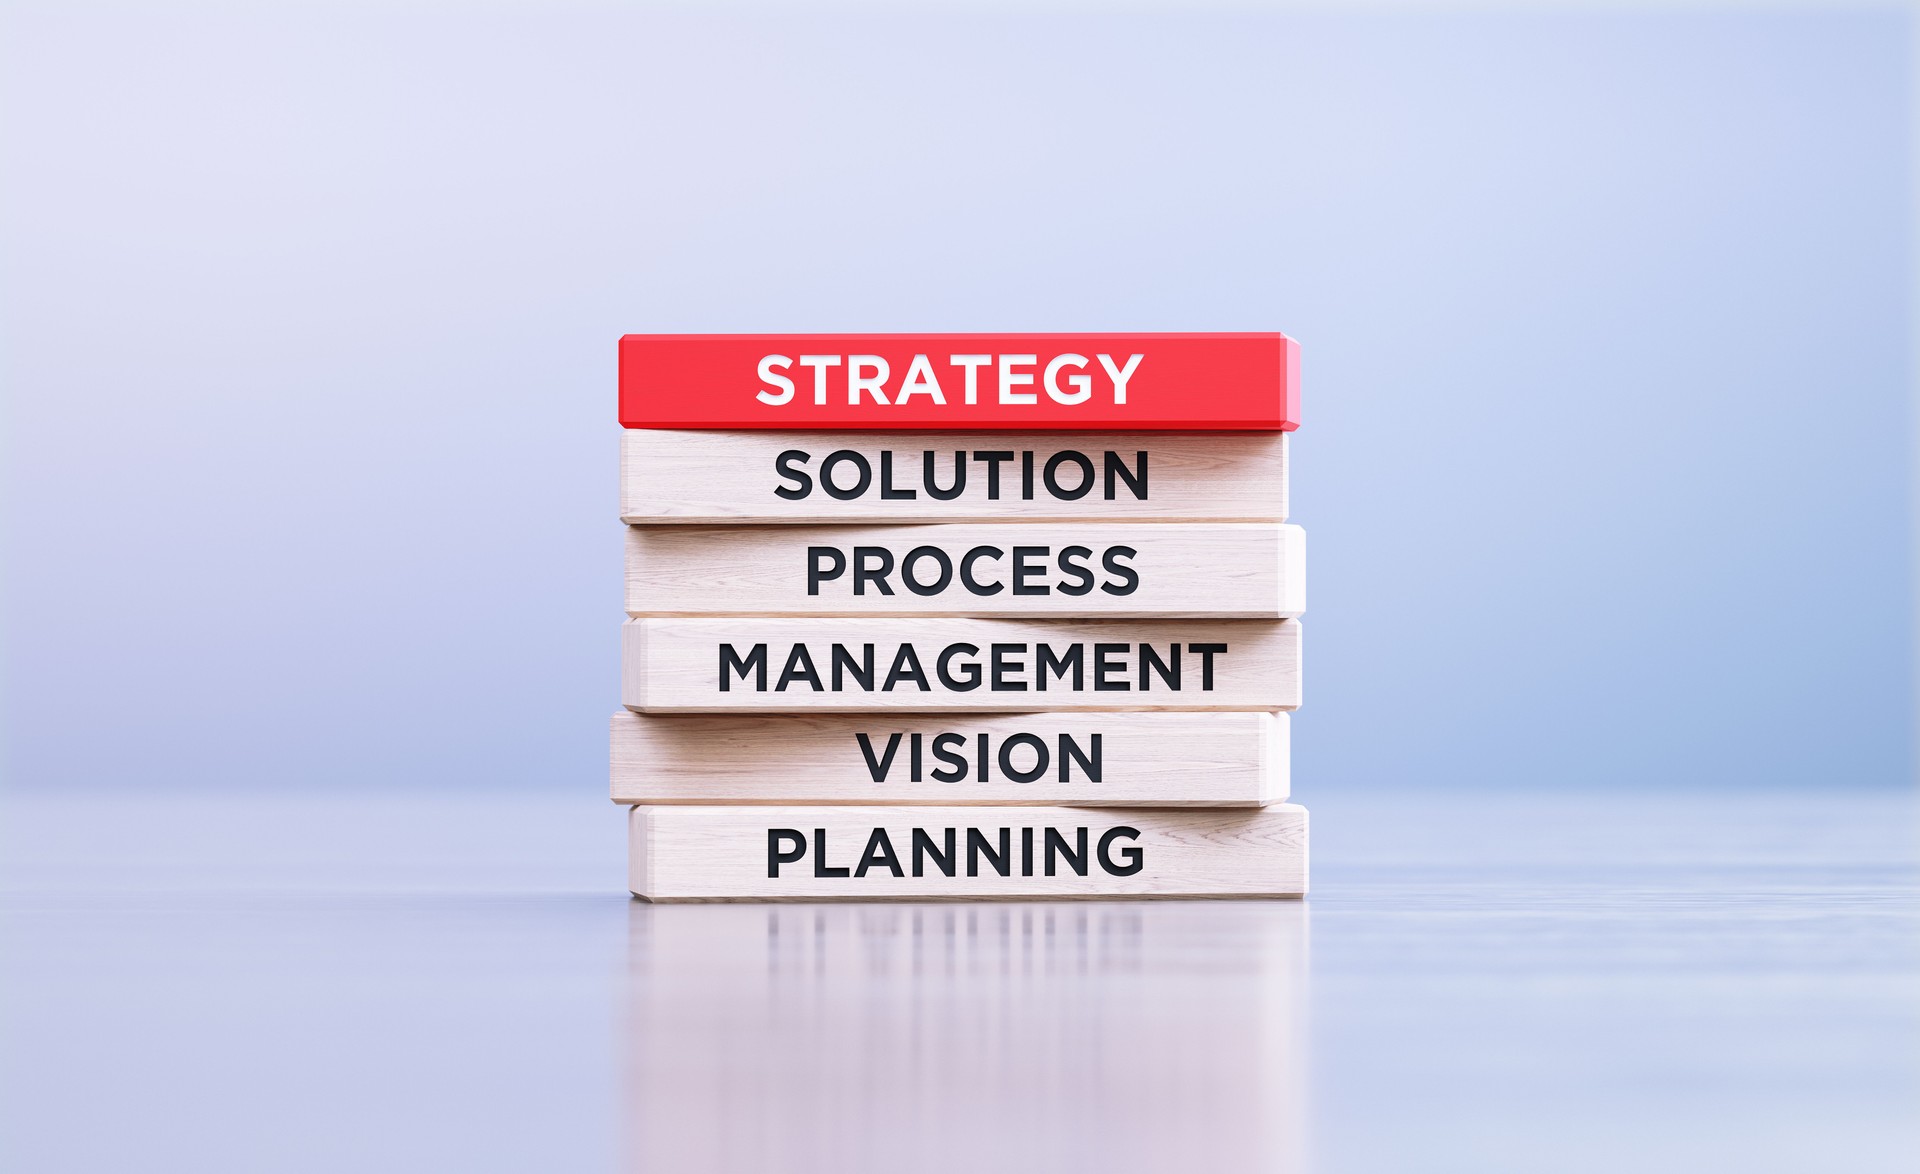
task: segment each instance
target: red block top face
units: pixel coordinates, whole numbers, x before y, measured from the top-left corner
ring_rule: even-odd
[[[619,343],[620,422],[630,428],[724,429],[1185,430],[1290,431],[1298,427],[1298,344],[1280,333],[1147,333],[1119,334],[626,335]]]

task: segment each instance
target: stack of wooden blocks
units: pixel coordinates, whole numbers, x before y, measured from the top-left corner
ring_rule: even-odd
[[[1299,704],[1304,535],[1287,523],[1287,434],[1298,425],[1298,346],[1280,334],[628,336],[620,342],[621,514],[627,528],[623,703],[612,729],[612,799],[630,807],[630,890],[649,901],[1301,896],[1307,888],[1306,811],[1288,802],[1289,712]]]

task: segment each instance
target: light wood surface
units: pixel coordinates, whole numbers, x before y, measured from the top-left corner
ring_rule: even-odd
[[[1291,710],[1300,704],[1300,622],[920,619],[774,618],[742,617],[725,619],[629,619],[623,627],[623,705],[648,713],[955,711]]]
[[[1049,521],[1284,521],[1287,515],[1287,433],[875,433],[622,429],[620,514],[628,523],[835,523]],[[1061,451],[1086,455],[1096,482],[1085,496],[1067,501],[1046,490],[1046,465]],[[857,453],[867,468],[869,483],[861,495],[843,500],[830,496],[818,477],[831,453]],[[935,486],[944,491],[954,487],[955,452],[968,453],[964,489],[948,501],[933,497],[925,487],[925,456],[934,452]],[[1107,452],[1132,473],[1146,452],[1144,501],[1116,474],[1113,500],[1107,500]],[[812,483],[805,497],[782,497],[775,489],[799,493],[802,482],[782,475],[775,464],[786,452],[805,452],[809,460],[788,464]],[[859,464],[845,459],[835,467],[836,484],[845,491],[858,485]],[[882,454],[888,454],[894,492],[914,491],[914,498],[882,498]],[[1064,464],[1056,470],[1055,483],[1068,492],[1079,487],[1080,467]],[[1024,453],[1033,453],[1034,496],[1023,501]],[[994,465],[970,454],[1008,452],[1012,458]],[[998,468],[999,496],[990,499],[990,468]]]
[[[623,710],[611,722],[611,794],[615,802],[658,804],[1118,805],[1179,807],[1258,806],[1283,800],[1288,793],[1288,714],[1251,712],[988,715],[945,719],[908,715],[848,716],[643,715]]]
[[[883,526],[629,526],[626,545],[626,609],[629,615],[1072,616],[1123,618],[1292,618],[1304,612],[1304,534],[1298,526],[1271,524],[1104,524]]]
[[[1305,895],[1307,884],[1307,812],[1297,805],[1283,804],[1256,810],[1124,810],[1051,807],[633,807],[630,816],[630,889],[637,895],[658,902],[694,901],[1186,897],[1281,897]],[[821,866],[845,875],[819,875]]]

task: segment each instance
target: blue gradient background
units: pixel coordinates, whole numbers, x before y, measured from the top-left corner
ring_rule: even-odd
[[[55,791],[545,790],[604,801],[606,716],[615,707],[620,543],[615,513],[614,339],[624,331],[1284,329],[1304,343],[1305,423],[1296,447],[1296,515],[1313,541],[1308,700],[1295,729],[1297,795],[1377,789],[1902,786],[1913,774],[1911,21],[1904,10],[1363,11],[778,13],[532,6],[113,8],[15,7],[4,40],[4,253],[10,786]]]

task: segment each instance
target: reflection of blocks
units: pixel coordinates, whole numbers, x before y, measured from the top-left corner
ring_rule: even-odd
[[[895,904],[631,904],[624,1065],[630,1167],[642,1171],[862,1170],[879,1155],[902,1154],[897,1166],[949,1170],[1024,1168],[1024,1156],[1068,1170],[1186,1170],[1203,1154],[1212,1170],[1303,1171],[1308,910],[1298,903],[1128,901]],[[1114,1127],[1061,1131],[1061,1121],[1112,1122]]]
[[[1298,423],[1297,348],[1279,335],[628,337],[622,344],[621,515],[629,530],[621,712],[613,721],[613,797],[631,810],[632,891],[654,901],[1304,895],[1306,812],[1287,803],[1287,714],[1299,704],[1304,535],[1287,518],[1287,431]],[[817,395],[789,380],[796,358],[822,380]],[[1094,355],[1106,382],[1074,379]],[[852,367],[828,395],[833,356]],[[954,400],[921,388],[954,376]]]

